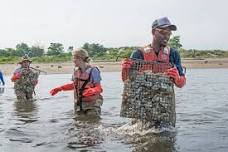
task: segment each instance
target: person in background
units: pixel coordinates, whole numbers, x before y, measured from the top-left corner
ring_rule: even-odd
[[[32,62],[26,54],[25,56],[23,56],[21,60],[18,64],[21,66],[15,70],[12,77],[11,76],[11,81],[14,82],[14,87],[15,93],[17,97],[18,101],[32,101],[33,99],[33,95],[35,87],[36,86],[38,82],[38,78],[40,73],[30,67],[31,62]]]
[[[0,71],[0,76],[1,84],[4,85],[5,85],[3,74],[1,70]]]
[[[75,111],[77,115],[82,115],[86,116],[99,118],[101,113],[101,106],[103,103],[103,98],[101,94],[103,90],[101,84],[101,79],[100,72],[98,68],[90,65],[89,63],[90,59],[87,51],[83,49],[77,49],[72,52],[73,57],[73,61],[75,66],[75,69],[72,78],[72,82],[69,83],[55,88],[50,91],[50,94],[53,96],[57,94],[58,92],[63,91],[74,90],[74,95]]]

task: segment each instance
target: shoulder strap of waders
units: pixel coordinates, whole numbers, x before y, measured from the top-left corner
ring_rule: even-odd
[[[80,111],[84,110],[83,109],[82,106],[82,102],[83,94],[82,96],[84,89],[85,91],[85,87],[88,83],[89,82],[91,77],[92,71],[94,68],[92,67],[90,71],[89,76],[87,80],[84,80],[84,82],[82,86],[79,90],[79,101]]]

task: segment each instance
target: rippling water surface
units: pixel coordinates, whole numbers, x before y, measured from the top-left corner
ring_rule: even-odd
[[[68,74],[54,75],[41,75],[38,86],[36,89],[36,101],[29,103],[17,102],[14,94],[13,85],[7,76],[5,88],[0,88],[0,152],[23,152],[27,151],[40,152],[47,151],[51,152],[74,151],[139,151],[153,151],[157,152],[180,151],[192,151],[197,152],[202,151],[209,152],[211,151],[228,152],[228,146],[228,69],[193,69],[187,71],[187,85],[182,89],[176,88],[176,101],[177,123],[175,129],[157,133],[156,129],[140,130],[140,124],[131,124],[129,119],[119,117],[121,103],[122,83],[120,79],[120,73],[112,72],[102,73],[103,80],[102,82],[104,89],[104,103],[102,107],[102,119],[98,121],[84,120],[77,120],[74,115],[73,104],[73,92],[62,92],[52,98],[48,92],[53,87],[69,82],[72,76]]]

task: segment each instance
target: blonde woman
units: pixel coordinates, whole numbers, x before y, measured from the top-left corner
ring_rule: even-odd
[[[50,91],[50,94],[54,96],[56,94],[61,91],[75,90],[74,91],[74,96],[75,108],[76,114],[80,114],[93,117],[97,117],[99,118],[101,111],[101,106],[103,102],[103,98],[101,94],[103,90],[101,86],[101,79],[100,72],[98,68],[90,65],[89,63],[90,59],[87,51],[83,49],[77,49],[72,52],[73,57],[73,61],[75,65],[75,69],[72,78],[72,82],[55,88]]]

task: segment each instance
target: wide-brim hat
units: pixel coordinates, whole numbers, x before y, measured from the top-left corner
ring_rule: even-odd
[[[22,60],[18,62],[18,64],[22,64],[24,62],[28,61],[29,63],[33,63],[32,62],[27,55],[25,56],[24,56],[20,59]]]

